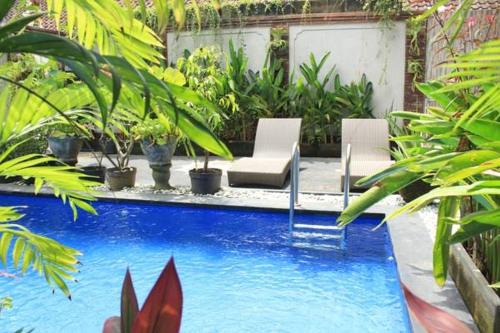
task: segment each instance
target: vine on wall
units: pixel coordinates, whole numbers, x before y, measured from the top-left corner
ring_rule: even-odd
[[[218,29],[224,21],[234,24],[240,23],[240,27],[244,25],[244,19],[248,17],[257,16],[301,14],[305,20],[312,13],[340,12],[364,10],[372,13],[381,16],[383,22],[389,22],[392,17],[399,15],[403,13],[404,7],[401,0],[332,0],[328,1],[308,0],[228,0],[224,1],[192,0],[186,6],[186,17],[185,24],[181,27],[177,27],[179,30],[198,31],[202,29]],[[147,25],[154,29],[157,25],[156,13],[150,9],[136,8],[136,17],[145,21]]]

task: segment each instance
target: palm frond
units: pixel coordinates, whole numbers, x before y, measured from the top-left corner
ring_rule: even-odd
[[[12,267],[22,273],[26,273],[30,267],[36,271],[41,275],[43,275],[50,286],[60,289],[67,297],[71,297],[71,295],[66,281],[76,281],[72,275],[78,271],[78,261],[77,257],[81,255],[79,251],[63,245],[56,241],[46,237],[32,233],[30,230],[21,225],[12,223],[0,223],[0,259],[3,265],[8,267],[8,256],[10,252],[12,263]],[[10,207],[3,207],[0,211],[0,220],[8,219],[13,214],[20,214],[13,211],[9,212]]]
[[[64,29],[67,33],[69,38],[75,38],[87,49],[97,48],[101,54],[122,56],[135,66],[146,68],[148,62],[157,63],[163,58],[161,52],[157,49],[162,47],[162,43],[156,34],[142,22],[134,18],[134,12],[112,0],[47,0],[47,7],[60,29],[62,28],[62,15],[66,13]]]
[[[8,157],[9,150],[0,157],[0,176],[9,177],[14,177],[19,176],[26,179],[30,178],[34,178],[35,184],[35,193],[39,192],[44,184],[53,190],[56,197],[60,197],[64,202],[68,202],[73,212],[74,219],[76,219],[78,214],[78,208],[91,213],[96,213],[92,206],[86,202],[96,200],[92,195],[91,187],[99,185],[99,183],[83,179],[83,175],[77,172],[76,168],[65,165],[48,166],[47,164],[59,164],[57,159],[47,156],[36,154],[31,154],[8,160],[5,159]]]

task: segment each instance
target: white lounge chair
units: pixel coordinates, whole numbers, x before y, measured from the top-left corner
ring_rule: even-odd
[[[279,118],[261,118],[258,123],[255,142],[253,157],[249,158],[242,158],[235,161],[227,172],[229,185],[264,185],[276,187],[282,187],[285,181],[290,166],[293,144],[300,141],[301,123],[302,119],[296,118],[285,119]]]
[[[386,119],[342,119],[342,148],[341,179],[340,190],[343,191],[345,174],[346,153],[348,144],[351,144],[350,181],[350,188],[358,189],[362,188],[354,185],[358,180],[390,166],[394,163],[390,158],[389,135],[389,128]]]

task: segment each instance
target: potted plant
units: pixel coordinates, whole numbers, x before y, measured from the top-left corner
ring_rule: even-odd
[[[114,162],[108,154],[107,156],[114,167],[106,169],[106,182],[110,190],[115,191],[119,191],[125,188],[135,186],[137,168],[128,166],[134,143],[134,139],[130,132],[127,130],[127,126],[120,126],[120,128],[113,128],[112,130],[106,132],[115,145],[117,153]]]
[[[198,48],[191,54],[184,58],[179,58],[177,64],[178,69],[183,73],[187,81],[188,87],[198,92],[208,100],[231,112],[236,112],[238,109],[235,96],[229,89],[229,85],[225,82],[226,78],[220,64],[220,54],[212,48]],[[216,192],[220,189],[222,170],[208,167],[210,153],[204,149],[204,162],[202,168],[198,168],[197,162],[194,169],[189,170],[192,192],[198,194],[212,194]],[[192,110],[194,115],[205,122],[212,132],[219,135],[223,125],[223,120],[227,116],[219,109],[215,110],[200,106],[193,105]]]
[[[101,183],[105,183],[105,177],[106,167],[102,163],[105,154],[99,152],[103,142],[111,142],[107,137],[102,135],[102,131],[98,132],[98,127],[92,122],[90,114],[85,115],[81,114],[83,121],[81,126],[75,121],[76,126],[82,129],[82,133],[85,133],[85,138],[83,139],[84,145],[89,149],[87,150],[96,161],[96,163],[83,166],[78,166],[79,170],[89,177],[84,177],[84,179]],[[93,142],[100,142],[94,146]]]
[[[170,175],[171,160],[176,148],[177,143],[180,135],[180,131],[168,119],[148,118],[146,120],[136,125],[132,129],[134,140],[139,141],[142,150],[148,161],[149,165],[152,170],[152,175],[155,182],[155,189],[172,189],[169,183]]]
[[[82,147],[83,143],[81,136],[76,133],[73,125],[61,122],[52,126],[48,139],[48,144],[52,154],[64,163],[72,166],[76,165],[78,159],[78,155]]]

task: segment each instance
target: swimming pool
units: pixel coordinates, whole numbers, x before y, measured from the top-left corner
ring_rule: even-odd
[[[78,222],[71,222],[71,212],[55,198],[0,195],[1,205],[29,205],[22,223],[33,230],[54,238],[83,252],[81,272],[77,276],[79,282],[70,284],[73,300],[69,301],[57,292],[53,294],[41,278],[32,273],[18,279],[1,279],[0,296],[12,296],[15,308],[0,315],[0,332],[12,332],[22,327],[35,328],[35,333],[78,332],[100,332],[105,318],[119,314],[120,289],[126,268],[130,267],[139,300],[141,304],[170,256],[174,256],[185,295],[181,332],[410,332],[408,317],[401,293],[388,232],[384,227],[374,232],[370,229],[379,222],[380,217],[368,216],[347,228],[345,248],[325,250],[292,246],[288,226],[288,215],[280,212],[258,211],[133,203],[97,202],[95,206],[100,216],[81,214]],[[308,214],[300,217],[301,221],[333,220],[332,216]]]

